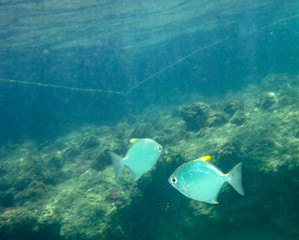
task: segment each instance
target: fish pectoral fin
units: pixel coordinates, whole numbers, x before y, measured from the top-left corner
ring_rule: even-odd
[[[202,157],[195,160],[209,161],[211,158],[211,156],[206,156]]]

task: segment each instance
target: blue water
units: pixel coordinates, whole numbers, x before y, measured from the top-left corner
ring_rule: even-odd
[[[10,2],[1,3],[1,28],[0,37],[1,65],[0,72],[1,78],[81,88],[88,88],[124,92],[153,74],[183,58],[182,62],[163,71],[135,90],[128,97],[134,101],[134,109],[139,109],[156,101],[167,100],[177,91],[181,93],[198,92],[209,94],[216,94],[239,88],[257,76],[263,76],[270,72],[283,72],[296,73],[298,69],[298,53],[296,28],[298,27],[297,4],[283,1],[258,1],[250,3],[246,1],[183,1],[161,2],[151,1],[128,4],[122,1],[92,2],[86,3],[74,2],[23,1],[14,3]],[[124,109],[123,101],[112,95],[98,94],[53,89],[1,82],[1,122],[2,142],[11,139],[17,140],[21,136],[39,137],[57,133],[66,128],[60,122],[76,123],[100,121],[117,119],[131,109]],[[198,49],[194,55],[184,58]]]
[[[272,0],[188,0],[173,0],[123,1],[119,0],[87,1],[74,0],[58,1],[1,1],[0,6],[0,141],[3,156],[9,155],[12,149],[5,147],[32,141],[44,146],[87,125],[112,127],[106,133],[119,136],[119,125],[123,121],[130,123],[133,129],[137,121],[136,117],[143,114],[144,110],[153,109],[151,116],[155,116],[158,110],[178,109],[181,104],[194,102],[190,96],[199,96],[200,101],[215,99],[219,101],[227,95],[239,92],[251,85],[257,85],[269,74],[288,74],[292,76],[298,75],[299,67],[298,29],[299,25],[299,5],[297,1]],[[286,239],[284,229],[272,229],[272,223],[264,227],[252,226],[256,231],[252,238],[242,223],[237,228],[235,236],[225,230],[226,223],[221,222],[212,225],[222,224],[223,236],[213,235],[213,230],[209,229],[206,237],[251,239]],[[187,224],[185,228],[174,223],[180,232],[174,233],[171,227],[167,226],[169,235],[159,227],[155,233],[150,230],[146,238],[140,230],[136,235],[139,239],[189,239],[201,236],[207,229],[196,230],[194,223]],[[136,220],[132,226],[133,231],[137,230],[136,221],[146,225],[148,215],[129,212],[127,218]],[[145,187],[143,194],[149,196],[152,190],[145,182],[141,187]],[[158,220],[163,211],[152,208],[153,214]],[[166,217],[156,223],[162,224],[178,214],[168,214],[170,218]],[[173,201],[166,193],[165,200],[158,200],[157,204],[165,203]],[[14,203],[6,205],[0,201],[0,208],[14,207]],[[250,216],[250,225],[260,217]],[[7,171],[0,170],[0,179]],[[290,93],[290,97],[295,101],[297,96]],[[45,230],[53,233],[56,237],[55,229]],[[180,139],[171,139],[173,145]],[[79,235],[77,239],[90,239]],[[185,199],[179,203],[185,204],[189,201]],[[139,212],[143,205],[137,204]],[[177,116],[177,112],[173,111],[173,117]],[[154,217],[149,225],[154,225]],[[238,211],[247,211],[239,207]],[[168,185],[162,188],[169,190]],[[129,232],[127,236],[135,236]]]

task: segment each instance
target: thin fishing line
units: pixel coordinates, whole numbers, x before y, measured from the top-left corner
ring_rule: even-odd
[[[46,84],[34,82],[21,81],[17,80],[7,79],[0,79],[0,81],[2,81],[19,84],[27,85],[31,85],[43,87],[57,88],[61,89],[65,89],[75,91],[91,92],[100,93],[114,94],[119,95],[123,95],[123,93],[115,91],[106,90],[92,89],[80,88],[63,86],[59,85]]]
[[[201,51],[220,44],[226,41],[231,40],[235,40],[244,37],[248,36],[256,32],[258,32],[271,26],[273,26],[286,21],[290,20],[299,16],[299,14],[286,18],[284,18],[270,24],[263,26],[259,28],[243,34],[240,34],[238,37],[232,38],[227,37],[217,41],[211,43],[203,47],[201,47],[186,55],[173,63],[170,64],[159,70],[135,85],[126,92],[125,91],[125,95],[127,95],[135,89],[146,82],[160,74],[166,70],[182,62],[188,58]]]
[[[188,58],[199,52],[212,47],[220,44],[226,41],[239,39],[240,38],[248,36],[256,32],[258,32],[271,26],[277,25],[277,24],[299,17],[299,13],[298,15],[291,16],[287,18],[284,18],[267,25],[263,26],[259,28],[243,34],[240,34],[238,37],[232,38],[227,37],[217,41],[215,41],[205,46],[197,48],[192,52],[186,55],[174,62],[164,67],[158,71],[152,74],[140,82],[135,85],[131,88],[125,92],[121,92],[108,90],[92,89],[81,88],[62,86],[60,85],[46,84],[34,82],[21,81],[17,80],[9,79],[0,79],[0,81],[3,81],[17,84],[30,85],[45,87],[64,89],[75,91],[92,92],[99,93],[103,93],[119,95],[127,95],[137,88],[141,85],[147,82],[151,79],[176,65],[184,61]]]
[[[174,66],[195,54],[198,52],[211,47],[215,45],[217,45],[221,43],[222,42],[226,41],[229,38],[226,38],[219,40],[212,43],[203,47],[197,49],[190,53],[179,59],[175,62],[168,65],[151,75],[142,81],[131,88],[126,92],[125,91],[125,95],[127,95],[132,91],[144,83],[151,79],[160,74],[166,70],[173,67]]]

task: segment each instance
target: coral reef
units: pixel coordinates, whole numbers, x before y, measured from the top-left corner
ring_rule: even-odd
[[[237,125],[241,125],[244,124],[245,120],[246,122],[247,117],[244,111],[237,111],[230,120],[230,122]]]
[[[207,126],[210,127],[218,127],[223,125],[227,123],[229,119],[229,115],[223,112],[216,112],[212,114],[211,113],[207,120]]]
[[[187,130],[192,131],[196,131],[202,128],[206,125],[206,123],[208,116],[208,112],[209,112],[208,108],[204,103],[200,102],[196,102],[190,106],[183,106],[179,109],[179,113],[180,115],[184,120],[186,124]]]
[[[225,99],[202,102],[197,102],[172,109],[160,109],[153,114],[152,109],[146,110],[132,122],[129,116],[114,126],[86,126],[61,137],[52,143],[41,145],[30,141],[17,145],[1,146],[0,178],[0,239],[66,239],[70,240],[121,239],[215,239],[221,233],[224,239],[231,239],[232,232],[241,237],[243,231],[254,235],[269,233],[269,229],[280,239],[298,239],[299,235],[298,227],[299,211],[297,205],[299,198],[298,190],[299,162],[299,77],[283,74],[266,76],[259,85],[250,85],[240,93],[232,94]],[[239,162],[243,162],[243,181],[245,196],[241,197],[226,185],[219,196],[220,205],[215,206],[190,200],[171,188],[167,181],[169,174],[181,164],[205,155],[212,155],[212,160],[223,172],[227,172]],[[163,146],[163,153],[153,169],[135,183],[131,174],[126,168],[118,181],[114,180],[114,174],[107,151],[111,150],[124,156],[130,145],[128,141],[132,137],[152,137]]]
[[[257,103],[257,107],[262,108],[260,109],[268,110],[276,101],[276,95],[272,92],[266,92],[261,94]]]

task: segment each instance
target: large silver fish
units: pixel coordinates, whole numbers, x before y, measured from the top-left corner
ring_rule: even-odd
[[[207,162],[212,157],[208,156],[203,157],[181,165],[174,172],[168,179],[169,183],[180,192],[189,198],[200,201],[212,204],[220,204],[217,202],[217,198],[222,187],[225,182],[228,182],[239,194],[244,195],[244,191],[242,185],[242,175],[241,173],[242,163],[237,164],[231,171],[226,174],[224,174],[219,170],[215,167]]]
[[[116,179],[118,179],[122,170],[124,166],[127,166],[134,176],[134,180],[138,180],[142,175],[153,167],[157,161],[160,156],[162,150],[162,146],[155,141],[147,138],[141,139],[134,138],[129,140],[133,144],[128,151],[125,157],[123,158],[112,152],[109,152],[110,157],[111,157],[115,172]]]

